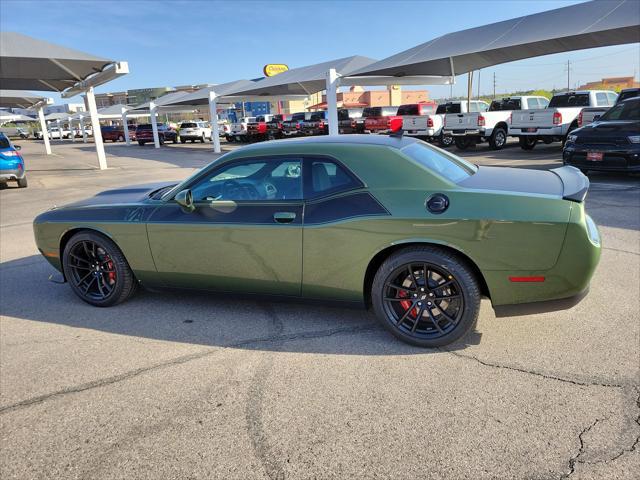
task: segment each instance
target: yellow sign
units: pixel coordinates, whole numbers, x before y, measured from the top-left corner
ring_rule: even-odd
[[[287,71],[290,70],[288,66],[284,64],[269,64],[264,66],[263,71],[264,75],[268,77],[271,77]]]

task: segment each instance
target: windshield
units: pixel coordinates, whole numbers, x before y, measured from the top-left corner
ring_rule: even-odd
[[[547,108],[579,107],[589,106],[589,93],[582,93],[578,94],[574,93],[574,94],[557,95],[552,98]]]
[[[185,122],[180,125],[180,128],[196,128],[198,124],[190,122]]]
[[[640,98],[623,102],[616,105],[611,108],[600,117],[599,121],[615,121],[619,120],[634,121],[640,121]]]
[[[11,145],[8,138],[2,133],[0,133],[0,148],[4,149],[5,148],[9,148],[12,146]]]
[[[640,96],[640,89],[634,89],[630,90],[623,91],[618,95],[617,102],[621,102],[629,98],[634,98],[632,97]]]
[[[441,176],[455,183],[457,183],[473,175],[477,170],[476,166],[458,157],[443,151],[437,150],[422,142],[415,142],[401,149],[402,152],[411,158],[424,168]]]

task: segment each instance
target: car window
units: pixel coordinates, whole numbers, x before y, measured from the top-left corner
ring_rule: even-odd
[[[545,98],[538,98],[539,108],[543,109],[548,107],[549,103],[549,100]]]
[[[288,158],[279,158],[277,159],[259,159],[224,165],[197,181],[195,185],[191,187],[193,197],[196,202],[219,200],[248,201],[265,200],[269,201],[278,200],[298,200],[302,198],[302,159]]]
[[[436,114],[456,114],[461,113],[461,104],[459,103],[445,103],[447,104],[442,104],[437,106]]]
[[[418,105],[414,104],[411,104],[407,105],[403,105],[399,107],[397,111],[397,115],[401,116],[408,115],[420,115]]]
[[[6,137],[4,133],[0,133],[0,148],[9,148],[12,146],[11,145],[8,138]]]
[[[618,95],[612,92],[607,92],[607,96],[609,100],[609,104],[612,105],[616,103]]]
[[[453,182],[457,183],[467,178],[477,171],[476,166],[458,157],[441,150],[437,150],[422,142],[415,142],[401,149],[402,152],[411,158],[424,168],[430,171],[440,175]]]
[[[180,128],[196,128],[198,125],[195,123],[189,122],[185,122],[180,125]]]
[[[305,199],[312,199],[331,194],[362,187],[362,183],[350,172],[344,167],[333,161],[326,159],[307,158],[305,161]]]
[[[619,95],[616,100],[621,102],[621,101],[638,96],[640,96],[640,89],[629,89],[631,90],[622,91]]]
[[[534,98],[529,98],[527,101],[527,108],[530,109],[536,109],[540,108],[539,104],[538,99]]]
[[[548,107],[552,108],[575,107],[580,107],[589,106],[589,93],[581,93],[579,94],[571,94],[557,95],[552,98],[548,106]]]
[[[609,99],[606,93],[602,92],[598,92],[597,94],[596,92],[596,98],[597,106],[608,106],[609,104]]]
[[[604,121],[625,120],[629,120],[640,121],[640,99],[635,100],[629,100],[618,104],[612,107],[598,119]]]

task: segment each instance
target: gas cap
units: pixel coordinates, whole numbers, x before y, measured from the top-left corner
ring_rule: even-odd
[[[428,211],[434,214],[440,214],[446,211],[449,205],[449,200],[447,196],[441,193],[437,193],[432,195],[426,200],[425,204]]]

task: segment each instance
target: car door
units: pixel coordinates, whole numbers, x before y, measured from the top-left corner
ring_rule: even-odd
[[[189,213],[173,199],[165,201],[151,216],[148,225],[148,237],[156,268],[163,282],[168,286],[252,293],[291,295],[300,295],[302,268],[302,159],[290,157],[258,157],[228,162],[205,171],[188,184],[195,209]]]

